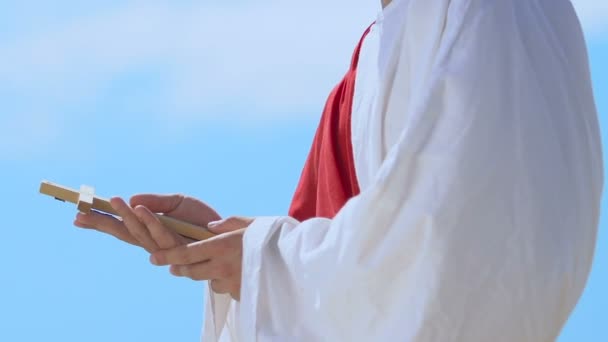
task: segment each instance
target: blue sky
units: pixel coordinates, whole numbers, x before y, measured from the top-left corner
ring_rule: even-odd
[[[371,0],[289,3],[279,1],[214,3],[155,1],[26,1],[0,1],[0,167],[2,171],[3,243],[0,253],[4,265],[0,278],[0,341],[163,341],[197,341],[202,319],[202,284],[170,276],[167,269],[150,266],[146,253],[111,238],[71,226],[75,208],[36,194],[40,180],[47,179],[74,187],[89,183],[101,194],[128,196],[136,192],[187,193],[211,203],[224,215],[268,215],[285,213],[307,152],[325,97],[347,66],[352,48],[380,6]],[[608,341],[608,240],[608,225],[603,217],[594,267],[585,293],[559,341]],[[587,35],[595,89],[603,130],[608,133],[608,78],[608,3],[601,0],[575,0]]]

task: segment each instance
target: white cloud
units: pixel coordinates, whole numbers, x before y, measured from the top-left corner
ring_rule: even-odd
[[[336,0],[328,1],[312,0],[304,3],[273,1],[218,5],[144,1],[70,22],[49,32],[39,32],[13,40],[13,44],[0,46],[0,78],[16,90],[70,101],[81,96],[94,96],[99,87],[122,73],[143,66],[151,66],[166,83],[167,107],[183,113],[196,112],[239,100],[267,112],[283,112],[292,107],[318,105],[328,91],[319,84],[330,86],[343,70],[356,40],[365,24],[373,19],[378,6],[375,0]],[[598,32],[608,29],[608,0],[573,0],[587,32]]]
[[[150,1],[133,2],[129,5],[78,17],[70,21],[41,26],[39,31],[31,28],[0,41],[0,102],[5,103],[0,118],[0,128],[9,132],[0,139],[0,158],[35,152],[44,140],[48,144],[64,145],[70,141],[69,134],[82,125],[82,119],[68,113],[85,113],[89,107],[109,105],[115,98],[103,99],[107,88],[116,87],[125,76],[144,68],[147,77],[160,80],[150,92],[133,101],[156,112],[145,114],[160,117],[169,125],[184,125],[204,119],[249,118],[259,120],[267,117],[289,119],[307,112],[311,118],[317,118],[329,89],[347,67],[353,47],[365,26],[374,18],[379,5],[362,0],[357,3],[347,0],[339,0],[329,5],[319,0],[298,4],[279,1],[247,4],[239,3],[217,5]],[[108,112],[106,120],[120,120],[125,112]],[[234,110],[218,111],[227,107]]]
[[[29,27],[25,33],[0,41],[0,101],[13,104],[15,112],[0,115],[0,127],[14,131],[0,139],[0,156],[10,150],[8,142],[15,141],[26,150],[37,144],[35,136],[44,136],[43,125],[51,125],[55,131],[64,126],[68,128],[71,118],[65,116],[66,108],[103,105],[102,95],[107,87],[129,73],[145,68],[147,75],[159,80],[153,95],[144,96],[138,101],[145,101],[169,122],[189,123],[196,120],[237,115],[239,119],[289,118],[306,112],[313,118],[318,115],[329,90],[347,67],[352,50],[362,31],[375,17],[380,2],[376,0],[346,0],[289,2],[271,1],[221,4],[148,1],[131,2],[131,5],[106,10],[41,27],[38,31]],[[573,0],[588,35],[608,31],[608,0]],[[16,129],[29,129],[30,135],[14,136]],[[108,113],[109,121],[125,113]],[[233,110],[217,111],[226,107]],[[17,101],[10,94],[17,94]],[[58,118],[65,122],[58,125]]]
[[[148,65],[166,82],[166,105],[180,114],[187,114],[239,101],[249,104],[264,112],[284,112],[290,107],[319,105],[328,89],[319,89],[319,84],[326,84],[328,88],[345,68],[355,41],[367,22],[365,18],[374,19],[375,6],[359,6],[346,14],[343,10],[346,0],[329,6],[318,4],[300,4],[273,2],[251,6],[169,5],[149,2],[141,3],[68,24],[52,32],[41,32],[39,36],[27,37],[10,46],[0,46],[0,54],[3,60],[0,66],[0,77],[18,90],[72,100],[81,96],[94,95],[98,88],[122,73]]]

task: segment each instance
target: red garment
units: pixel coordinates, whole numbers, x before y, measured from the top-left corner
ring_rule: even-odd
[[[333,218],[349,199],[359,193],[359,186],[357,181],[352,148],[351,131],[351,115],[354,92],[356,70],[361,46],[364,39],[370,30],[371,25],[364,33],[354,52],[350,68],[343,79],[331,92],[328,99],[308,157],[290,207],[289,215],[300,221],[315,217]]]

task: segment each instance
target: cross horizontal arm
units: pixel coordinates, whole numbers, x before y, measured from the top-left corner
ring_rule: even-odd
[[[155,214],[158,219],[168,228],[183,236],[196,240],[205,240],[216,235],[205,228],[196,225],[159,214]],[[76,190],[46,181],[42,181],[40,187],[40,193],[53,197],[58,200],[65,202],[69,202],[78,205],[81,193]],[[93,196],[91,209],[119,217],[118,213],[113,209],[108,199],[105,199],[97,196]]]

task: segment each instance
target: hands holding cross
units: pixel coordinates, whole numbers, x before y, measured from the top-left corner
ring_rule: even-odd
[[[131,197],[129,206],[122,198],[112,198],[109,202],[122,219],[92,211],[86,214],[79,213],[74,222],[77,227],[93,229],[106,233],[126,242],[143,248],[151,254],[150,262],[157,266],[170,265],[170,272],[176,276],[188,277],[194,280],[209,280],[212,290],[217,293],[229,293],[234,299],[239,300],[240,294],[242,254],[242,241],[245,230],[254,219],[239,217],[233,217],[222,220],[215,210],[197,199],[181,195],[158,195],[144,194]],[[194,241],[180,235],[165,227],[153,213],[158,213],[204,227],[219,235],[203,241]]]

